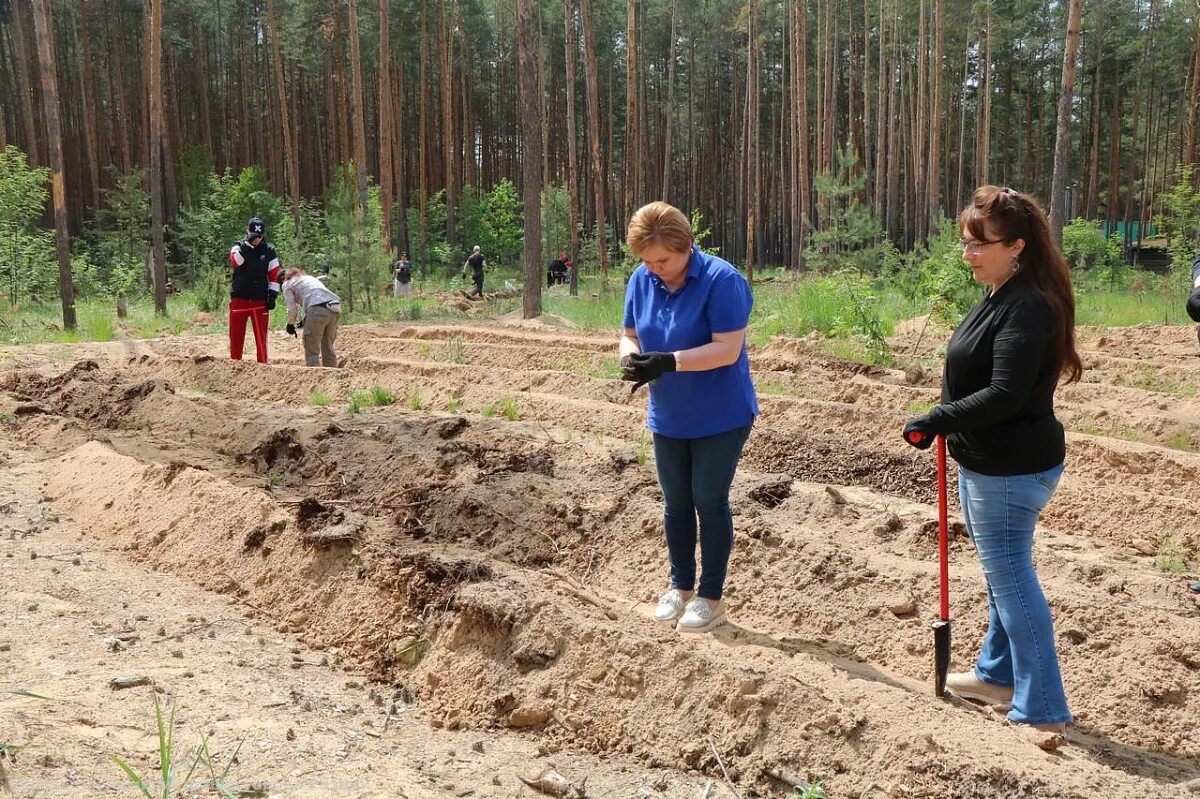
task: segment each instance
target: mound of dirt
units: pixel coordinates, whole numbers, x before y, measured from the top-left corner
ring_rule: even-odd
[[[53,376],[29,370],[4,375],[2,408],[36,404],[38,412],[12,416],[5,428],[44,459],[45,500],[69,514],[102,546],[232,597],[250,613],[360,666],[435,726],[490,737],[535,736],[547,754],[581,750],[733,780],[763,793],[780,788],[779,774],[821,778],[831,795],[1007,797],[1183,796],[1200,776],[1200,679],[1198,606],[1162,568],[1186,569],[1196,547],[1200,455],[1157,440],[1133,442],[1088,431],[1097,419],[1165,438],[1174,425],[1200,419],[1184,388],[1164,381],[1190,364],[1170,329],[1113,337],[1085,353],[1105,368],[1097,382],[1063,389],[1063,418],[1069,429],[1069,469],[1036,540],[1038,568],[1055,615],[1064,678],[1077,721],[1064,751],[1049,756],[992,716],[930,697],[931,638],[927,624],[937,608],[933,459],[902,444],[898,433],[912,406],[937,401],[933,379],[911,384],[899,370],[862,367],[778,342],[752,360],[763,390],[761,416],[747,445],[732,501],[736,533],[725,595],[731,622],[711,636],[686,637],[653,623],[649,611],[668,578],[654,465],[642,452],[644,407],[607,371],[611,338],[518,329],[432,325],[343,330],[349,370],[304,370],[294,355],[270,367],[195,358],[176,343],[133,359],[117,351]],[[970,665],[987,620],[986,596],[977,560],[957,518],[950,568],[956,670]],[[340,403],[372,385],[385,386],[406,403],[351,413]],[[1139,380],[1148,359],[1157,364],[1152,387],[1120,386]],[[489,415],[503,396],[514,421]],[[328,408],[308,405],[315,391],[332,399]]]

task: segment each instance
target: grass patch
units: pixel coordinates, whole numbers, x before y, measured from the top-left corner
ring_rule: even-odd
[[[423,400],[421,392],[419,388],[413,388],[408,394],[406,399],[407,405],[411,410],[420,411],[423,405]]]
[[[487,418],[491,418],[495,416],[497,412],[497,406],[490,404],[481,407],[480,410],[481,415]]]
[[[519,417],[519,408],[517,402],[513,397],[506,395],[501,400],[499,410],[508,421],[516,421]]]
[[[318,391],[312,391],[308,398],[308,404],[313,406],[324,407],[330,404],[331,400],[328,394]]]
[[[637,452],[637,462],[641,465],[646,465],[651,448],[651,440],[644,429],[639,431],[639,438]]]
[[[606,357],[597,362],[586,356],[582,356],[551,363],[550,368],[555,371],[561,371],[584,375],[591,378],[615,380],[620,378],[621,368],[618,360],[614,357]]]
[[[378,407],[387,406],[395,403],[395,396],[393,392],[383,387],[376,385],[369,390],[370,405]]]
[[[934,403],[917,401],[915,401],[908,404],[905,409],[909,414],[918,415],[924,415],[929,413],[934,406]]]
[[[755,387],[758,394],[763,395],[787,396],[794,394],[793,390],[784,384],[782,380],[771,377],[761,377],[755,383]]]
[[[1160,543],[1155,560],[1156,567],[1163,572],[1174,575],[1181,575],[1190,572],[1189,562],[1191,554],[1184,543],[1176,536],[1172,534],[1164,537]]]
[[[1193,452],[1197,449],[1195,443],[1189,433],[1185,431],[1179,430],[1167,437],[1165,441],[1165,445],[1173,449],[1189,452]]]
[[[457,413],[461,406],[461,399],[457,397],[452,397],[448,400],[447,409],[450,413]]]

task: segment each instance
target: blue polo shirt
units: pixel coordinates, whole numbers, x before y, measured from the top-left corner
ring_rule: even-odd
[[[632,273],[627,286],[622,326],[635,329],[643,352],[672,352],[711,344],[713,335],[747,328],[753,301],[748,282],[732,265],[693,246],[683,286],[673,293],[642,264]],[[691,439],[715,435],[752,424],[759,408],[750,374],[747,350],[744,342],[736,363],[706,371],[666,373],[649,384],[648,428],[655,433],[672,438]]]

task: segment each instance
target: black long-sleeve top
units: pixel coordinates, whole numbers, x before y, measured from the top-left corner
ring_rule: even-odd
[[[957,328],[948,345],[942,385],[942,403],[929,412],[929,428],[946,436],[949,453],[966,469],[993,476],[1038,473],[1058,465],[1065,459],[1065,433],[1054,414],[1053,397],[1061,369],[1051,341],[1052,321],[1050,308],[1032,288],[1007,283],[976,305]]]

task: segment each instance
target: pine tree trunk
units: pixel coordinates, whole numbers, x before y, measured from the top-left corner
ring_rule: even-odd
[[[284,163],[286,180],[291,198],[293,218],[298,243],[304,239],[301,229],[300,205],[301,195],[298,163],[292,129],[290,122],[280,44],[280,33],[281,29],[276,11],[275,0],[267,0],[267,21],[274,71],[274,76],[278,101],[278,121],[282,131],[284,150]]]
[[[574,0],[563,0],[564,16],[566,79],[566,116],[568,139],[568,169],[570,229],[570,257],[573,263],[578,263],[580,244],[580,186],[578,170],[578,150],[575,88],[577,67],[578,39],[574,22]],[[571,269],[570,294],[575,297],[578,293],[578,269]]]
[[[87,0],[80,0],[80,24],[77,30],[72,22],[73,38],[75,42],[77,71],[82,81],[83,125],[84,147],[88,170],[92,208],[99,209],[101,201],[99,154],[94,89],[95,84],[92,73],[91,64],[92,49],[89,45],[87,7]]]
[[[876,142],[873,138],[871,111],[871,98],[872,94],[871,83],[871,65],[870,18],[871,0],[863,0],[863,64],[861,84],[862,88],[862,119],[863,153],[862,168],[869,172],[873,166]],[[869,180],[874,178],[870,175]]]
[[[53,19],[49,9],[49,0],[33,0],[33,12],[38,54],[51,176],[57,254],[59,266],[59,288],[62,307],[64,330],[76,330],[76,320],[64,178],[62,138],[54,45]]]
[[[153,283],[156,314],[166,314],[166,279],[164,233],[165,221],[163,197],[163,166],[162,159],[163,143],[162,40],[163,0],[148,0],[150,28],[148,47],[150,140],[150,153],[148,175],[150,194],[152,253],[151,277]]]
[[[968,39],[963,59],[963,69],[960,94],[958,151],[957,166],[954,194],[954,211],[955,215],[964,205],[963,188],[966,145],[966,99],[968,84],[971,44]]]
[[[606,238],[606,204],[607,184],[601,150],[602,129],[600,119],[600,101],[598,81],[597,46],[589,6],[589,0],[579,0],[580,15],[583,31],[583,48],[585,56],[585,82],[588,122],[588,130],[592,164],[598,258],[602,281],[607,282],[608,264],[608,254]]]
[[[1074,92],[1074,85],[1081,28],[1083,0],[1070,0],[1066,39],[1058,111],[1051,194],[1050,221],[1051,232],[1056,242],[1061,246],[1066,209],[1065,189],[1067,182],[1068,158],[1070,143],[1070,115]]]
[[[878,59],[875,147],[874,178],[874,211],[879,218],[884,218],[884,206],[886,186],[886,177],[885,166],[888,154],[886,133],[888,92],[890,83],[890,73],[885,73],[886,57],[887,31],[888,27],[885,13],[884,0],[879,0],[879,14]]]
[[[941,128],[943,109],[942,77],[943,69],[943,45],[944,27],[943,0],[935,0],[934,13],[934,55],[931,67],[932,77],[932,92],[929,111],[930,132],[924,225],[924,233],[927,237],[941,215],[942,207],[940,200],[941,142]]]
[[[663,131],[664,142],[663,146],[662,177],[660,199],[671,202],[671,185],[673,156],[672,149],[672,122],[674,114],[676,61],[676,47],[678,20],[678,0],[671,0],[671,29],[668,59],[667,95],[666,110]]]
[[[358,225],[360,237],[365,237],[367,222],[369,216],[364,94],[359,26],[357,12],[357,0],[348,0],[348,31],[352,79],[352,96],[351,109],[358,205]],[[369,311],[373,304],[370,274],[364,275],[365,304]],[[353,292],[347,307],[353,311]],[[359,245],[365,250],[365,241],[360,240]]]
[[[24,132],[24,139],[21,143],[27,152],[29,164],[45,164],[48,160],[43,154],[39,133],[38,112],[32,98],[36,97],[36,87],[30,70],[34,60],[30,52],[25,7],[24,3],[12,3],[13,40],[16,58],[18,89],[20,95],[19,114]],[[35,17],[35,30],[37,26]]]
[[[1102,55],[1098,52],[1096,56],[1096,63],[1093,75],[1093,98],[1091,106],[1091,144],[1089,148],[1088,175],[1088,186],[1085,212],[1084,216],[1088,219],[1095,219],[1097,215],[1097,208],[1099,193],[1099,164],[1102,106],[1102,84],[1101,77]]]
[[[1110,115],[1111,124],[1110,137],[1109,181],[1106,194],[1106,203],[1109,222],[1114,226],[1119,217],[1120,195],[1121,160],[1121,82],[1119,77],[1114,81],[1113,90],[1113,106]]]
[[[925,137],[930,125],[930,112],[937,113],[939,109],[930,108],[933,101],[929,96],[927,0],[919,0],[918,47],[917,51],[915,123],[912,134],[914,191],[909,193],[914,205],[912,217],[915,240],[919,241],[925,239],[927,215],[925,210],[927,197],[926,193],[928,160],[931,148]]]
[[[393,135],[392,127],[393,123],[390,52],[390,10],[388,0],[379,0],[379,155],[380,165],[381,229],[385,250],[390,252],[392,247]]]
[[[536,37],[533,15],[533,0],[517,0],[518,77],[520,82],[524,216],[523,299],[523,317],[529,319],[541,315],[541,235],[540,198],[542,178],[541,161],[538,157],[542,148],[540,116],[541,99],[538,93],[538,73],[539,49]]]
[[[758,155],[757,146],[759,133],[758,120],[759,98],[757,80],[758,74],[758,53],[757,0],[749,0],[749,15],[747,73],[746,80],[746,115],[748,119],[744,167],[747,178],[749,195],[747,199],[745,267],[748,282],[753,285],[753,271],[757,257],[758,221],[761,193],[761,173],[758,167]]]
[[[623,221],[629,219],[640,198],[637,194],[637,189],[640,184],[639,167],[638,124],[638,112],[637,19],[636,0],[627,0],[626,57],[626,115],[624,199],[620,214]]]
[[[429,129],[430,122],[429,105],[429,76],[427,31],[428,5],[427,0],[421,0],[420,12],[419,79],[419,104],[418,115],[419,141],[417,157],[418,165],[418,250],[423,261],[428,261],[429,255],[427,248],[427,204],[429,192],[428,157],[428,148],[431,137]],[[430,264],[424,263],[420,268],[426,268]]]
[[[1192,83],[1191,81],[1187,134],[1187,141],[1184,157],[1184,163],[1195,164],[1197,157],[1197,140],[1198,108],[1200,108],[1200,8],[1194,15]],[[1196,180],[1200,181],[1200,169],[1194,176]]]
[[[792,80],[792,163],[793,211],[791,219],[791,248],[790,268],[798,272],[804,268],[805,233],[810,220],[808,137],[809,124],[807,92],[808,74],[807,70],[806,21],[805,3],[794,3],[792,7],[792,44],[790,49],[794,56],[794,66]]]
[[[440,62],[443,157],[443,174],[445,190],[446,226],[446,241],[452,245],[456,242],[455,227],[457,194],[455,178],[454,159],[454,144],[455,138],[453,104],[453,45],[452,26],[455,8],[452,0],[449,13],[444,0],[440,3],[438,47]]]
[[[987,185],[989,178],[990,136],[992,95],[992,29],[991,10],[990,5],[986,12],[986,22],[981,37],[984,41],[983,49],[984,55],[980,68],[982,86],[981,111],[978,122],[976,160],[976,185]]]

